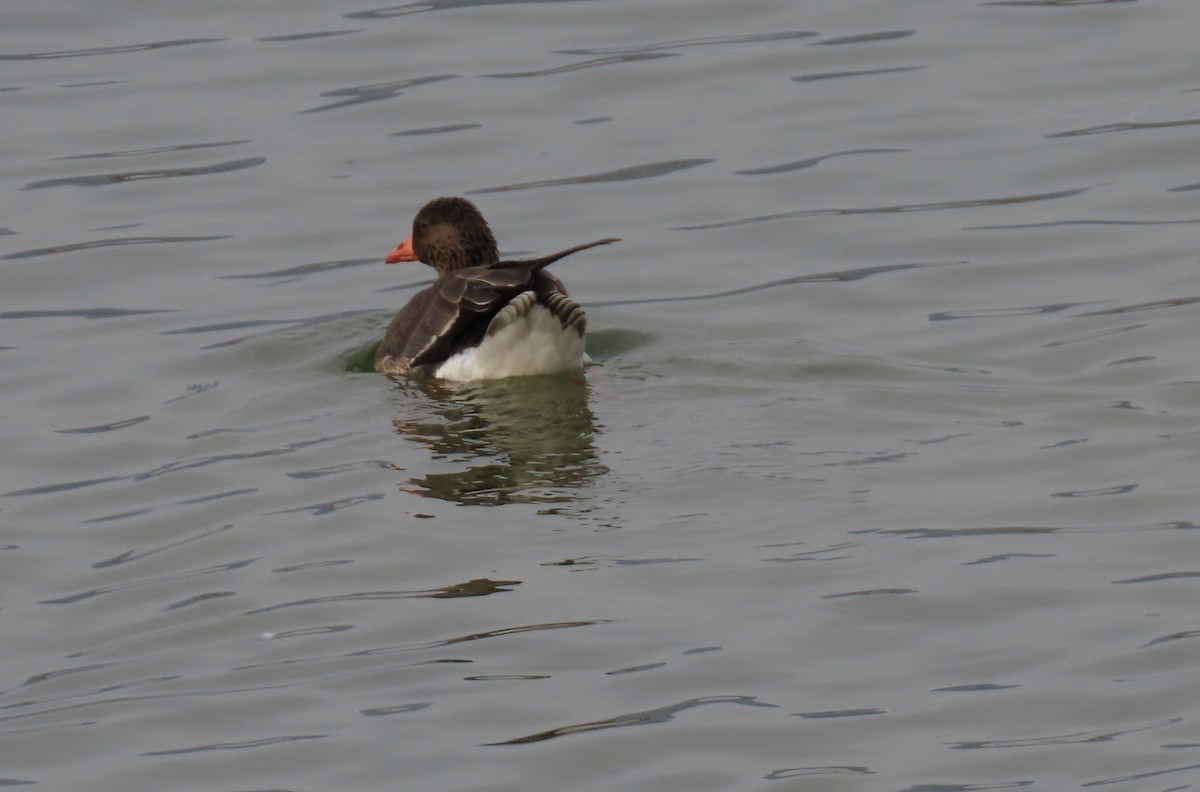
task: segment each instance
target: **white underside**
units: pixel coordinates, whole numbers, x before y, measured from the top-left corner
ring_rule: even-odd
[[[550,373],[580,367],[587,361],[584,351],[584,340],[574,328],[565,328],[556,316],[541,305],[534,305],[525,316],[513,322],[492,336],[487,336],[480,345],[460,352],[447,359],[435,372],[435,377],[458,382]]]

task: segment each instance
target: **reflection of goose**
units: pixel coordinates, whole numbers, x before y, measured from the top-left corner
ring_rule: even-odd
[[[581,245],[539,259],[500,262],[495,238],[479,210],[464,198],[436,198],[425,205],[414,219],[412,234],[385,257],[388,263],[420,260],[438,271],[436,283],[414,295],[393,320],[375,356],[375,370],[391,375],[417,373],[458,381],[465,381],[547,373],[580,367],[584,361],[584,333],[587,316],[568,295],[562,283],[543,268],[571,253],[619,240],[609,238]]]
[[[436,383],[421,383],[421,390],[434,401],[434,409],[443,420],[418,422],[394,421],[396,431],[427,446],[435,458],[450,458],[469,465],[462,471],[429,474],[411,479],[404,488],[418,494],[464,504],[487,505],[518,502],[567,503],[579,500],[577,490],[608,471],[598,459],[594,445],[595,420],[588,403],[589,391],[586,382],[576,373],[482,383],[463,389],[439,388]]]

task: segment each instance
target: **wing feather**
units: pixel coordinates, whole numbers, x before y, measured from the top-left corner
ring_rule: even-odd
[[[492,318],[519,293],[532,289],[540,296],[558,293],[567,294],[560,280],[543,269],[548,265],[571,253],[619,240],[604,239],[536,259],[524,261],[500,261],[487,265],[463,268],[443,275],[432,285],[414,295],[394,318],[376,354],[376,370],[421,371],[432,374],[438,365],[460,349],[477,344],[482,338]]]
[[[497,313],[514,297],[529,286],[534,279],[534,273],[526,267],[500,268],[475,267],[456,271],[439,278],[434,297],[418,325],[425,340],[420,349],[412,349],[409,366],[414,367],[440,363],[462,347],[474,345],[481,340],[492,317]]]

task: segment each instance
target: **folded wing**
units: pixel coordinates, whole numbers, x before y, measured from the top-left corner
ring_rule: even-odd
[[[574,252],[620,240],[610,238],[577,246],[539,259],[519,261],[501,261],[493,264],[459,269],[443,275],[432,285],[414,295],[393,320],[377,353],[377,359],[391,358],[392,367],[401,370],[415,370],[429,373],[458,350],[478,344],[483,337],[492,318],[517,295],[532,290],[541,297],[557,293],[566,295],[566,290],[558,278],[543,270],[546,266]]]

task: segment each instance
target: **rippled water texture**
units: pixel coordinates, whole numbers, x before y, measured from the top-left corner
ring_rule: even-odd
[[[1196,0],[822,0],[802,2],[428,0],[380,7],[307,0],[240,2],[7,0],[0,25],[0,374],[0,785],[52,790],[655,790],[1180,790],[1200,788],[1200,565],[1198,315],[1200,81]],[[380,263],[429,197],[469,194],[490,218],[505,254],[531,257],[609,235],[625,240],[553,266],[591,316],[587,372],[458,387],[388,380],[370,371],[370,352],[393,313],[431,274]]]

